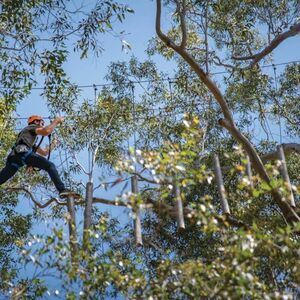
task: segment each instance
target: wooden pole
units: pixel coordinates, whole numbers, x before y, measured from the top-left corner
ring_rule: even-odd
[[[252,174],[251,163],[249,156],[247,155],[246,157],[247,161],[246,168],[246,172],[250,183],[250,187],[253,188]]]
[[[78,252],[77,236],[76,223],[75,215],[74,200],[74,196],[71,195],[67,197],[67,207],[69,215],[68,221],[69,229],[69,236],[71,251],[72,256],[72,260],[76,260],[76,258],[75,258]]]
[[[89,240],[89,231],[92,221],[92,215],[93,195],[93,184],[90,180],[86,185],[86,192],[85,203],[84,218],[84,222],[83,241],[83,245],[85,249],[87,245]]]
[[[135,237],[136,245],[138,246],[142,246],[143,244],[142,237],[141,222],[140,215],[140,211],[138,208],[134,208],[133,210],[134,216],[134,225]],[[131,177],[131,185],[133,195],[138,193],[138,188],[137,179],[136,175],[135,175]]]
[[[294,196],[293,194],[289,176],[287,168],[285,156],[284,151],[282,145],[279,145],[278,148],[278,155],[281,162],[280,169],[281,175],[282,175],[284,180],[286,183],[288,190],[290,194],[289,199],[289,203],[294,209],[296,206]]]
[[[228,215],[230,214],[230,210],[228,202],[226,196],[226,194],[221,171],[220,164],[219,160],[218,155],[215,154],[214,157],[214,163],[215,175],[218,188],[222,209],[224,214]]]
[[[173,186],[175,197],[176,202],[175,207],[176,207],[177,217],[178,229],[180,230],[185,229],[185,224],[184,220],[183,207],[182,201],[180,193],[180,189],[176,181],[174,181]]]

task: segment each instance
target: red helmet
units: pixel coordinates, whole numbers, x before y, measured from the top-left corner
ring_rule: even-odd
[[[28,124],[30,124],[37,120],[39,121],[44,119],[40,116],[36,115],[33,115],[29,117],[28,120]]]

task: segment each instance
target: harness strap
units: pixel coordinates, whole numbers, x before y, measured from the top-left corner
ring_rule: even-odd
[[[45,136],[42,136],[40,141],[39,141],[38,145],[32,147],[33,150],[32,150],[35,154],[37,150],[40,146],[43,141],[44,137]]]
[[[40,141],[39,141],[38,145],[33,147],[32,150],[33,153],[36,153],[37,150],[40,146],[44,138],[44,136],[42,136]],[[50,147],[51,141],[51,134],[48,135],[49,145],[49,151],[47,159],[49,160],[50,159],[51,151],[51,145]],[[33,170],[37,172],[41,170],[42,169],[36,168],[32,168]],[[24,158],[25,160],[28,155]]]
[[[51,134],[48,135],[49,150],[47,159],[50,160],[51,152]]]
[[[10,163],[11,165],[12,166],[18,169],[25,165],[26,163],[25,161],[28,156],[32,153],[32,150],[27,151],[29,152],[24,153],[21,157],[21,163]]]

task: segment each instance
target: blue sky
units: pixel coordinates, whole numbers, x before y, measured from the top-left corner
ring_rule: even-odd
[[[88,85],[105,83],[104,78],[107,72],[107,67],[111,61],[125,60],[129,60],[132,55],[136,55],[138,59],[142,60],[146,58],[145,50],[149,39],[155,35],[155,2],[148,0],[137,0],[133,1],[125,1],[135,10],[135,14],[130,14],[122,24],[117,24],[114,28],[116,32],[120,32],[125,29],[127,33],[123,38],[133,47],[131,52],[125,53],[121,48],[122,45],[121,40],[110,35],[103,36],[103,47],[105,50],[99,58],[91,57],[85,60],[80,60],[78,55],[72,55],[70,60],[66,65],[66,73],[70,76],[71,81],[79,85]],[[32,114],[39,114],[45,116],[49,116],[45,100],[39,95],[41,91],[34,90],[29,97],[20,103],[17,109],[17,114],[22,117],[26,117]],[[279,63],[296,60],[300,60],[300,38],[297,36],[286,41],[279,46],[274,52],[274,63]],[[117,216],[122,220],[128,219],[128,215],[120,208],[108,208],[107,206],[102,209],[106,209]],[[164,61],[161,57],[157,59],[162,70],[172,74],[173,67],[172,63]],[[120,188],[116,188],[107,192],[101,191],[97,192],[96,196],[107,197],[111,199],[117,194]],[[29,200],[20,201],[19,210],[22,211],[30,212],[31,208]],[[83,90],[81,97],[94,99],[94,88],[87,88]],[[283,67],[278,67],[279,73]],[[25,125],[23,120],[20,126]]]

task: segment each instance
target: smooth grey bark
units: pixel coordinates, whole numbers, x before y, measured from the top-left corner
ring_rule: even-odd
[[[281,162],[280,169],[282,175],[285,182],[290,195],[288,200],[291,206],[294,208],[296,207],[295,201],[293,193],[289,176],[286,164],[286,161],[284,151],[282,145],[279,145],[278,148],[278,152],[279,158]]]
[[[173,187],[175,198],[175,208],[177,216],[178,229],[180,230],[185,229],[185,225],[183,209],[182,198],[181,200],[180,189],[178,183],[175,181],[174,180]]]
[[[226,215],[230,215],[230,210],[226,195],[226,193],[223,180],[220,164],[218,155],[214,155],[214,164],[215,174],[217,185],[221,203],[221,206],[224,214]]]
[[[72,196],[68,196],[67,201],[67,207],[69,215],[68,221],[69,231],[69,236],[71,249],[72,259],[74,261],[76,260],[76,256],[78,252],[78,248],[77,231],[75,214],[74,201],[74,197]]]
[[[86,194],[85,201],[84,220],[83,240],[83,245],[84,249],[85,249],[89,240],[89,230],[92,223],[92,216],[93,196],[93,183],[89,181],[86,185]]]
[[[136,246],[141,246],[143,245],[142,236],[141,222],[140,215],[140,210],[137,208],[133,208],[134,220],[133,219],[134,227]],[[138,193],[138,188],[137,179],[136,175],[135,175],[131,177],[131,185],[133,195]]]

